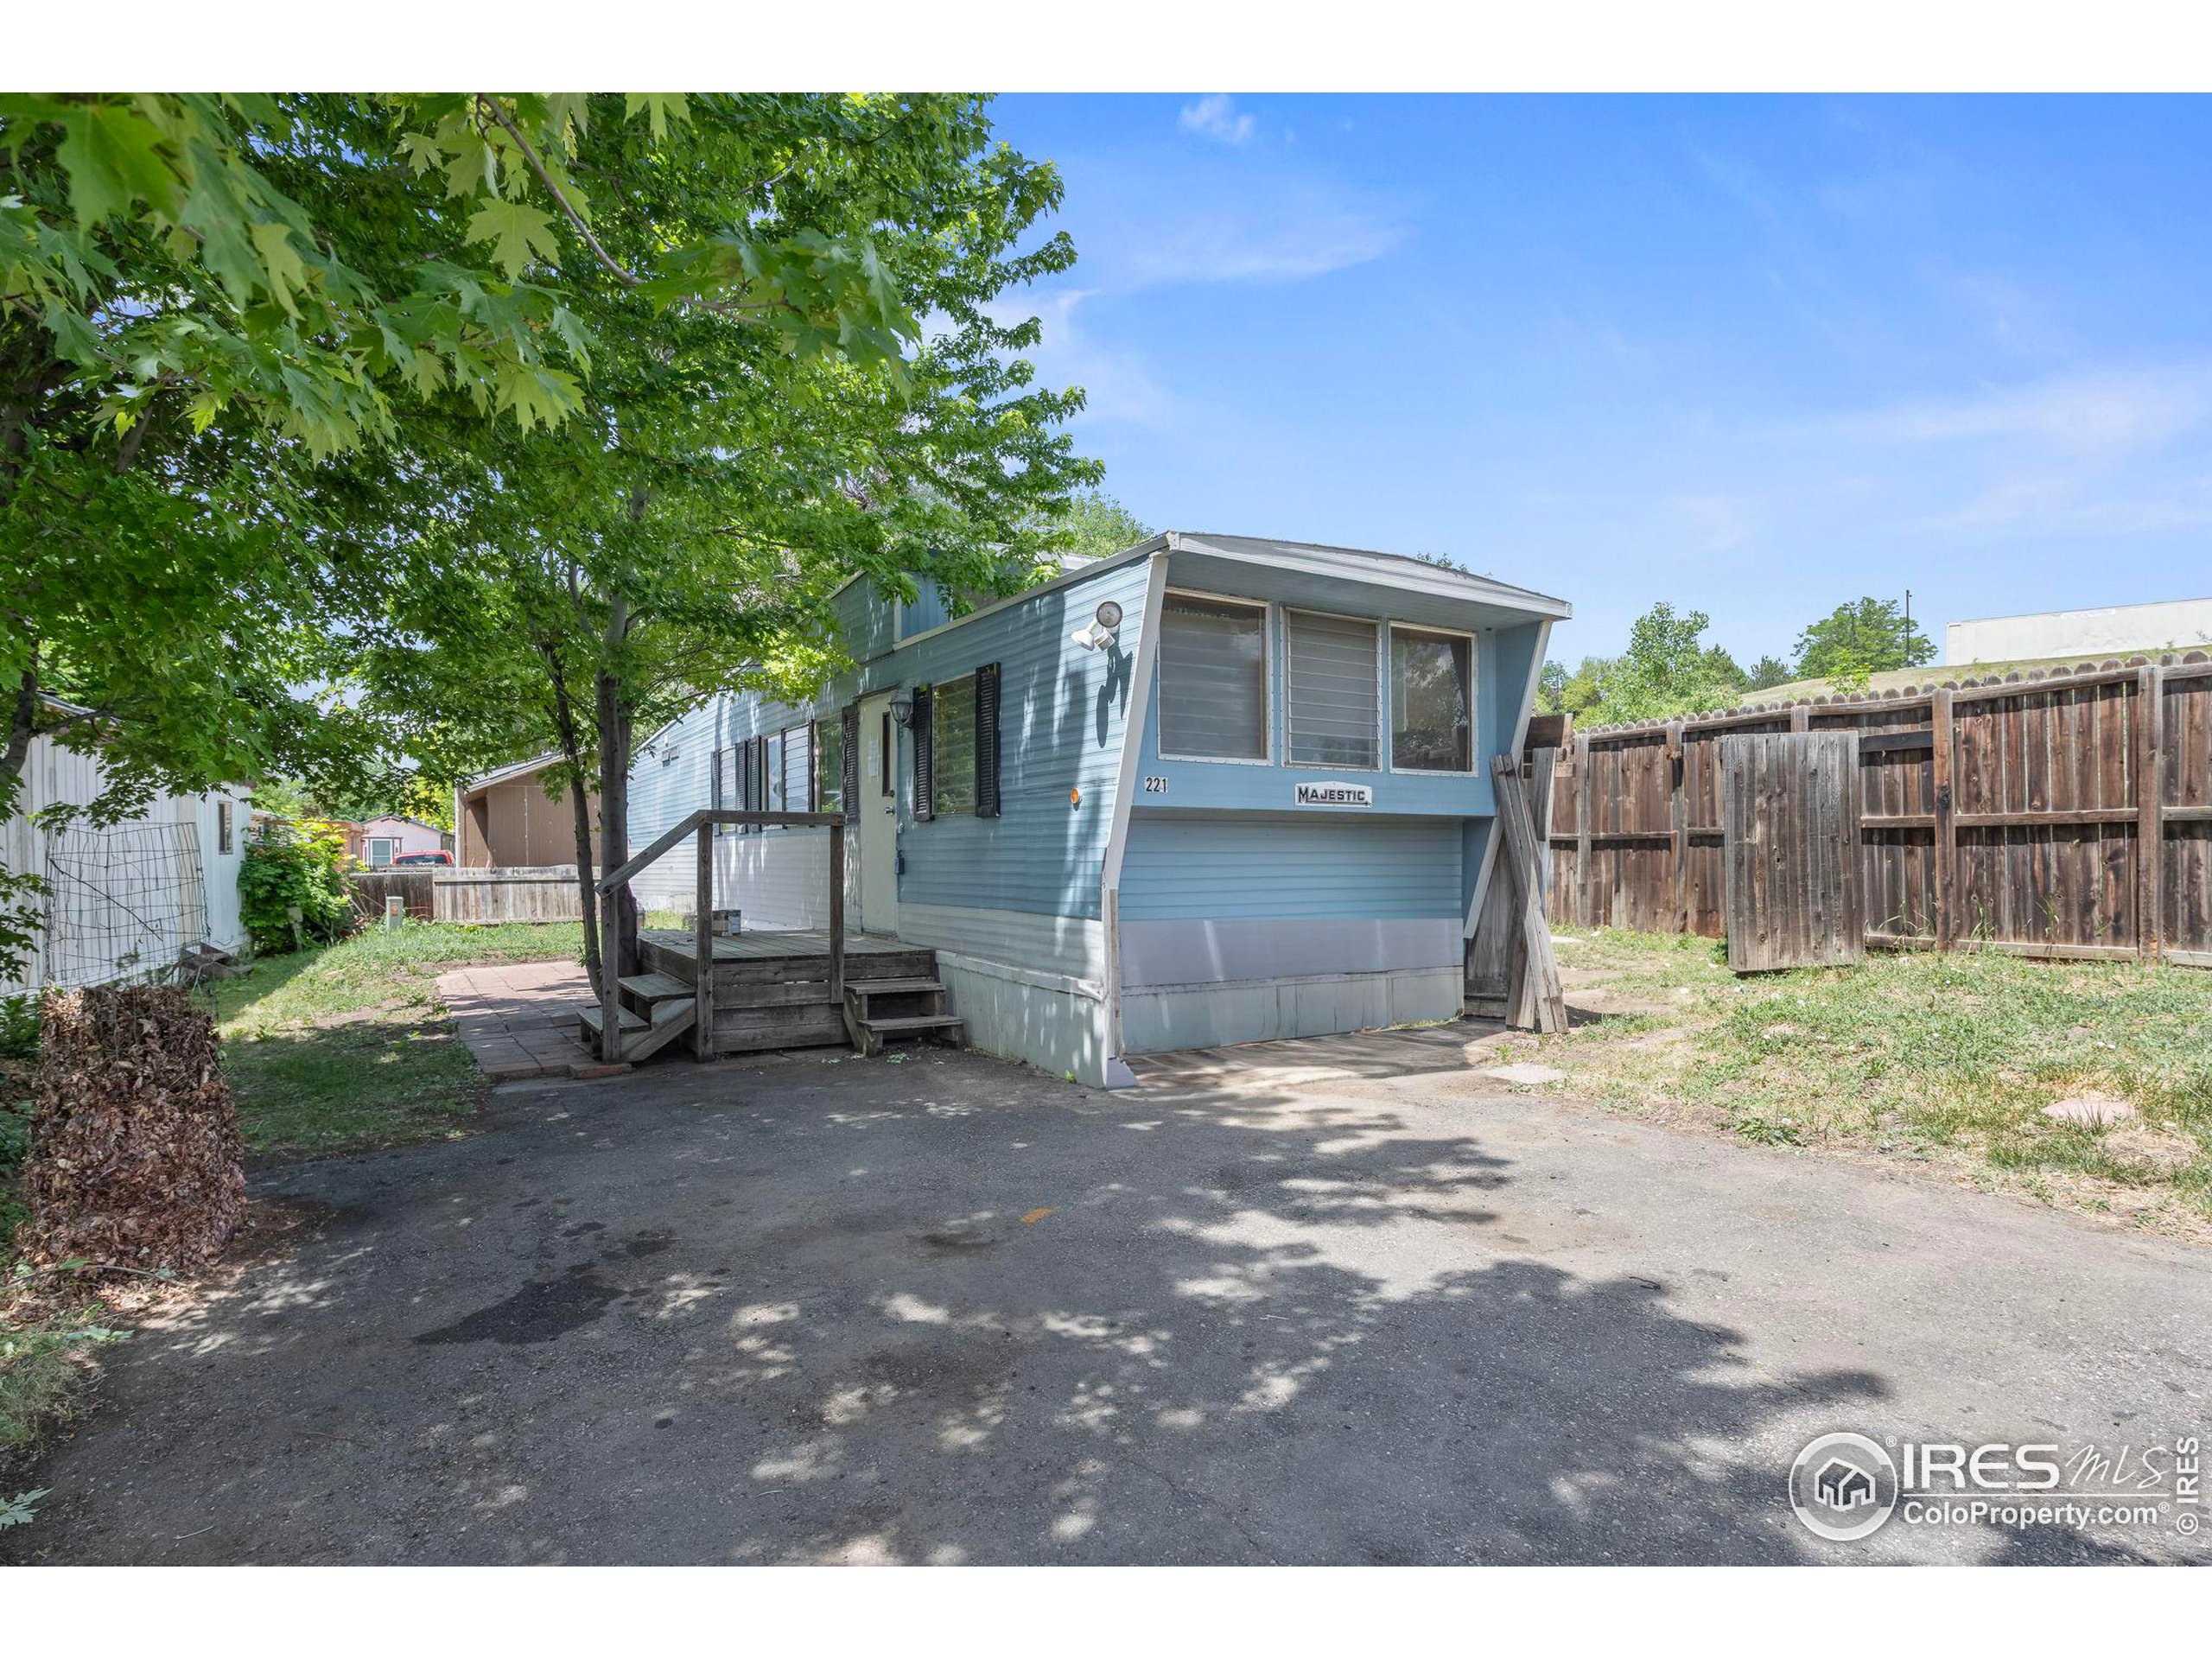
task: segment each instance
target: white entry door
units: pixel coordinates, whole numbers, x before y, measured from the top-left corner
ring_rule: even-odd
[[[861,867],[861,928],[870,933],[896,935],[898,929],[898,730],[890,713],[892,696],[886,694],[862,701],[859,721],[862,763],[859,769],[858,842]]]

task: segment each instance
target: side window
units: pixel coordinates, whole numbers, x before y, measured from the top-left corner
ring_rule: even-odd
[[[1170,758],[1265,761],[1268,757],[1267,609],[1266,605],[1170,593],[1165,598],[1161,623],[1159,679],[1160,749]]]
[[[218,802],[218,854],[230,855],[234,849],[233,804],[227,799]]]
[[[779,732],[768,734],[764,740],[763,766],[766,785],[764,803],[760,810],[772,812],[786,810],[785,787],[785,734]]]
[[[817,741],[817,762],[816,769],[815,810],[827,813],[841,812],[844,797],[844,734],[842,719],[817,721],[814,728]]]
[[[971,675],[933,687],[931,712],[932,761],[931,798],[932,816],[972,815],[976,810],[976,746],[975,676]]]
[[[804,725],[786,728],[782,734],[784,762],[783,784],[783,804],[779,810],[792,812],[810,811],[810,790],[812,779],[810,728]]]
[[[1378,626],[1371,621],[1287,610],[1285,615],[1287,759],[1292,765],[1371,771],[1379,766]]]
[[[1397,769],[1465,772],[1472,770],[1472,639],[1464,635],[1437,633],[1394,626],[1391,631],[1391,765]]]
[[[891,800],[895,795],[896,751],[893,716],[887,709],[880,715],[880,744],[878,753],[879,791],[881,798]]]

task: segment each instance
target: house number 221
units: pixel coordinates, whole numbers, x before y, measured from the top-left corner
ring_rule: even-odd
[[[1142,783],[1143,791],[1149,793],[1166,793],[1168,788],[1168,780],[1165,776],[1147,775],[1143,778]]]

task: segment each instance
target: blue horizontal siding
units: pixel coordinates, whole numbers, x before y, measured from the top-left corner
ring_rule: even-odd
[[[1259,918],[1371,919],[1447,918],[1461,914],[1462,834],[1458,820],[1363,818],[1263,819],[1147,814],[1133,818],[1124,861],[1120,910],[1124,921]]]
[[[1046,593],[899,648],[892,659],[906,683],[950,681],[992,661],[1001,665],[1001,776],[1002,814],[997,820],[961,817],[906,824],[902,831],[901,901],[1095,918],[1142,613],[1147,568],[1141,560]],[[1125,614],[1117,653],[1090,652],[1073,645],[1069,637],[1109,597],[1121,604]]]

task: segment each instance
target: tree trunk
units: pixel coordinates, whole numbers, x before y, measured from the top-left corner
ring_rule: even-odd
[[[593,856],[589,796],[582,765],[582,751],[560,659],[554,651],[541,642],[538,648],[551,680],[553,693],[550,711],[561,753],[572,769],[569,790],[575,838],[575,860],[579,894],[584,965],[595,997],[604,1002],[607,982],[602,977],[597,883],[601,872]]]
[[[570,780],[569,791],[575,826],[575,855],[582,923],[584,963],[594,995],[605,1000],[598,922],[599,913],[597,883],[600,873],[593,859],[589,797],[580,772]]]
[[[601,850],[602,862],[611,868],[628,859],[627,785],[631,745],[629,715],[616,664],[620,662],[628,627],[627,603],[617,594],[609,602],[606,655],[595,673],[595,721],[598,736]],[[638,911],[627,883],[605,896],[598,918],[601,961],[601,1002],[603,1012],[601,1058],[611,1062],[620,1058],[619,980],[637,972]]]

